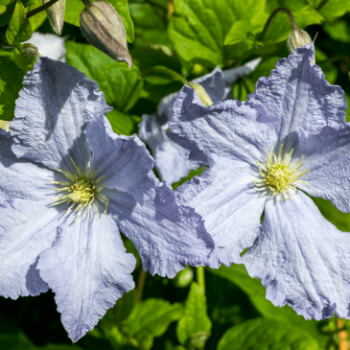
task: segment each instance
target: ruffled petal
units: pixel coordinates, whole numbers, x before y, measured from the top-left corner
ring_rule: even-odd
[[[58,306],[58,310],[61,314],[61,320],[71,339],[77,341],[96,325],[110,307],[111,308],[122,294],[134,288],[134,284],[131,273],[135,266],[135,259],[132,254],[127,254],[116,225],[111,217],[103,214],[96,222],[96,218],[87,219],[85,215],[74,223],[69,219],[59,227],[59,234],[53,246],[45,251],[40,256],[38,266],[41,276],[48,284],[55,294],[55,299]]]
[[[304,174],[300,179],[308,184],[300,183],[298,187],[314,197],[321,197],[330,201],[341,211],[346,212],[350,212],[350,157],[350,125],[345,124],[336,128],[324,127],[318,134],[309,136],[301,135],[299,139],[299,154],[303,156],[302,160],[304,164],[302,169],[311,169],[308,173]]]
[[[0,277],[0,295],[14,299],[20,296],[37,295],[48,290],[47,284],[40,277],[36,268],[37,259],[40,253],[51,246],[56,236],[56,229],[60,221],[60,216],[54,207],[49,209],[50,199],[39,201],[0,198],[0,262],[1,266]]]
[[[109,121],[104,117],[90,122],[87,127],[85,132],[92,150],[92,156],[90,168],[95,171],[95,178],[105,178],[102,183],[105,187],[118,189],[120,191],[132,194],[136,200],[142,204],[146,193],[155,186],[156,179],[152,171],[154,162],[144,144],[139,140],[137,136],[127,137],[129,136],[118,135],[112,131]]]
[[[181,91],[174,104],[174,116],[172,120],[169,124],[171,130],[167,134],[178,149],[182,156],[184,156],[192,166],[197,167],[203,166],[208,167],[209,163],[208,159],[214,154],[231,159],[236,157],[254,166],[258,159],[265,158],[268,150],[273,150],[277,141],[277,129],[279,125],[278,119],[272,119],[265,113],[260,113],[259,109],[253,109],[246,105],[241,105],[237,100],[230,100],[207,107],[204,106],[193,89],[185,86]]]
[[[338,86],[330,85],[325,79],[325,77],[320,67],[311,63],[314,56],[314,46],[311,44],[300,48],[290,54],[288,58],[284,58],[278,61],[276,69],[272,70],[270,77],[266,78],[264,77],[260,78],[256,86],[256,92],[250,95],[248,103],[254,107],[258,106],[264,110],[267,115],[280,119],[281,123],[279,134],[279,140],[285,144],[288,148],[293,146],[295,139],[292,134],[297,134],[301,131],[308,135],[318,133],[323,127],[328,126],[334,127],[345,123],[346,110],[347,106],[343,90]],[[288,136],[288,140],[283,140]]]
[[[105,194],[109,197],[109,208],[113,213],[120,229],[134,244],[140,255],[144,269],[149,270],[152,275],[157,274],[171,278],[188,265],[197,266],[201,264],[206,264],[214,245],[212,239],[205,229],[202,218],[191,208],[177,205],[173,190],[165,184],[160,184],[149,196],[142,206],[135,201],[131,195],[114,191]]]
[[[215,250],[209,261],[209,266],[213,268],[217,268],[223,263],[228,266],[232,263],[241,263],[240,253],[246,248],[252,245],[259,232],[260,219],[266,200],[266,196],[255,190],[253,181],[257,175],[256,170],[252,168],[247,164],[238,160],[234,163],[227,160],[216,158],[214,163],[209,170],[205,170],[200,177],[196,177],[182,185],[175,191],[177,199],[180,204],[187,205],[195,209],[195,211],[203,217],[205,223],[205,227],[215,242]]]
[[[321,215],[318,209],[311,199],[300,191],[289,200],[284,202],[268,201],[266,205],[264,219],[260,233],[254,244],[242,258],[250,275],[259,278],[266,289],[266,297],[276,306],[290,305],[298,314],[304,316],[306,320],[313,318],[318,320],[332,317],[334,312],[340,317],[348,318],[350,306],[350,272],[349,268],[350,260],[350,233],[339,231]]]
[[[69,159],[70,156],[77,161],[79,160],[84,168],[90,159],[90,150],[82,130],[88,121],[106,114],[111,110],[106,103],[102,92],[96,92],[98,85],[83,74],[67,64],[42,57],[38,59],[33,71],[28,72],[23,81],[25,88],[20,91],[20,96],[16,102],[15,117],[10,126],[10,132],[14,139],[13,152],[19,157],[25,157],[42,164],[54,170],[63,164],[61,162],[63,158],[67,169],[75,170]]]

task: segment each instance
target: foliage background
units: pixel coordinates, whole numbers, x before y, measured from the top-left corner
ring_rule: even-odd
[[[116,62],[87,43],[79,30],[79,16],[84,7],[80,0],[67,0],[64,27],[62,36],[66,38],[67,62],[97,81],[108,102],[114,109],[108,116],[114,130],[121,134],[129,135],[137,133],[142,114],[154,112],[161,98],[180,89],[184,83],[184,73],[189,80],[208,73],[217,65],[225,70],[259,57],[263,58],[256,70],[238,80],[234,87],[234,97],[242,101],[254,90],[256,82],[260,77],[269,75],[277,60],[288,55],[285,42],[292,28],[286,13],[279,12],[262,35],[267,19],[276,8],[284,6],[292,12],[300,29],[306,29],[313,38],[318,33],[316,43],[316,60],[323,70],[328,82],[342,86],[350,105],[349,69],[350,65],[350,4],[349,0],[237,0],[108,0],[123,17],[134,65],[130,71],[124,63]],[[217,270],[205,269],[205,289],[197,281],[195,269],[188,268],[173,279],[147,275],[142,297],[140,288],[125,294],[90,333],[73,345],[64,330],[51,292],[35,297],[20,298],[16,300],[0,298],[0,349],[13,350],[29,349],[64,350],[163,349],[167,350],[204,349],[232,350],[239,349],[279,349],[307,350],[347,348],[347,340],[339,341],[350,328],[349,322],[333,318],[328,321],[306,321],[287,306],[278,309],[265,299],[265,290],[258,279],[249,278],[243,266],[233,265],[229,268],[222,266]],[[25,13],[41,5],[40,0],[0,0],[0,43],[9,43],[15,48],[0,47],[0,119],[8,121],[13,120],[14,106],[25,73],[34,63],[23,61],[20,54],[21,43],[30,38],[33,32],[52,33],[46,14],[42,12],[26,20]],[[314,199],[324,216],[343,231],[350,231],[350,214],[344,214],[335,209],[329,201]],[[136,282],[144,277],[139,259],[133,276]],[[125,239],[129,252],[138,254],[131,242]]]

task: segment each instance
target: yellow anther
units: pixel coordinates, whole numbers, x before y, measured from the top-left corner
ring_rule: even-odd
[[[104,187],[103,185],[97,186],[105,177],[94,180],[95,170],[90,174],[90,168],[87,166],[84,173],[82,172],[81,168],[77,166],[75,162],[70,158],[77,173],[77,175],[71,172],[58,169],[56,170],[63,173],[65,177],[73,182],[50,181],[50,182],[64,187],[60,188],[53,188],[56,190],[66,192],[66,194],[62,194],[62,196],[54,200],[52,205],[60,205],[64,203],[68,205],[72,203],[68,208],[65,214],[66,215],[72,210],[78,214],[74,222],[78,220],[82,212],[86,209],[88,213],[88,219],[90,216],[90,210],[92,206],[95,208],[98,220],[99,214],[97,203],[98,202],[106,206],[105,207],[104,213],[106,213],[109,202],[107,197],[100,193]]]
[[[269,150],[266,162],[266,166],[262,165],[259,161],[255,162],[259,165],[259,171],[261,179],[257,180],[253,180],[255,186],[254,188],[258,191],[270,190],[274,196],[276,196],[278,201],[281,201],[284,197],[287,201],[293,195],[298,183],[302,183],[310,187],[309,183],[299,180],[302,175],[310,171],[311,169],[299,172],[298,170],[304,165],[304,163],[300,164],[302,157],[293,165],[291,167],[291,158],[294,150],[292,149],[287,155],[285,154],[282,160],[283,148],[283,144],[282,144],[277,158],[274,152],[272,152],[272,158]]]

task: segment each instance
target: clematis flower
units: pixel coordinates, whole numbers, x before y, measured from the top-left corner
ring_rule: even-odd
[[[168,124],[173,115],[173,103],[179,92],[175,92],[163,98],[159,104],[156,113],[151,115],[145,114],[142,116],[142,120],[139,126],[139,136],[150,148],[155,158],[155,166],[162,180],[170,184],[177,182],[182,178],[188,175],[190,165],[185,163],[186,161],[178,152],[166,135],[166,131],[168,128]],[[234,82],[244,75],[248,74],[254,70],[261,60],[260,58],[247,63],[243,66],[224,71],[217,67],[210,73],[194,80],[190,82],[190,87],[194,84],[204,89],[204,93],[208,95],[211,103],[225,100],[230,96]]]
[[[37,295],[52,288],[63,324],[72,340],[76,341],[95,326],[98,321],[123,293],[135,288],[131,274],[135,265],[135,258],[126,252],[119,230],[132,240],[140,254],[144,269],[171,278],[188,264],[198,265],[204,261],[213,248],[212,238],[205,231],[202,220],[191,208],[176,205],[173,191],[164,184],[158,183],[152,172],[153,161],[143,143],[136,137],[119,136],[113,133],[109,123],[104,116],[110,110],[105,101],[102,92],[96,92],[98,85],[69,65],[46,58],[39,58],[32,72],[28,73],[23,82],[25,86],[16,102],[15,118],[11,124],[9,133],[0,135],[0,260],[1,264],[0,283],[0,295],[15,299],[20,296]]]
[[[286,59],[280,59],[268,78],[261,78],[256,86],[256,92],[250,95],[248,101],[242,104],[234,99],[204,107],[192,88],[184,87],[174,104],[175,115],[170,123],[171,130],[168,134],[176,144],[182,155],[201,166],[209,165],[202,175],[178,188],[177,195],[180,203],[193,207],[205,219],[205,226],[214,239],[216,248],[208,264],[216,269],[220,264],[245,263],[250,276],[259,278],[267,290],[266,297],[276,306],[290,305],[296,312],[306,318],[322,319],[332,317],[334,310],[339,317],[350,318],[350,233],[340,231],[323,217],[308,195],[328,199],[343,212],[350,212],[350,126],[345,123],[346,102],[341,87],[328,84],[319,66],[311,64],[314,54],[313,45],[307,45],[294,52]],[[241,257],[242,251],[248,247],[248,251]],[[201,151],[207,158],[198,157]]]

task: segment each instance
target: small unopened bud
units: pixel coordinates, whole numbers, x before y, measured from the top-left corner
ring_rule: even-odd
[[[194,89],[198,96],[200,98],[204,105],[208,107],[209,106],[213,104],[213,103],[210,97],[205,90],[202,85],[193,83],[188,85]]]
[[[126,33],[123,21],[122,19],[111,4],[105,1],[101,1],[97,0],[87,5],[80,15],[80,28],[83,35],[91,44],[117,61],[125,61],[130,69],[132,66],[132,60],[127,47]]]
[[[59,0],[59,1],[52,5],[48,8],[46,10],[50,24],[54,32],[55,33],[59,35],[61,34],[64,22],[64,16],[66,0]],[[43,0],[43,4],[45,4],[52,0]]]
[[[21,49],[21,53],[24,58],[29,61],[30,61],[40,56],[39,55],[38,48],[34,45],[30,43],[25,43]]]
[[[290,53],[291,53],[296,50],[296,48],[305,46],[306,45],[310,44],[313,42],[310,36],[306,31],[302,30],[294,30],[289,36],[287,40],[287,47]],[[315,58],[314,57],[311,64],[315,64]]]

